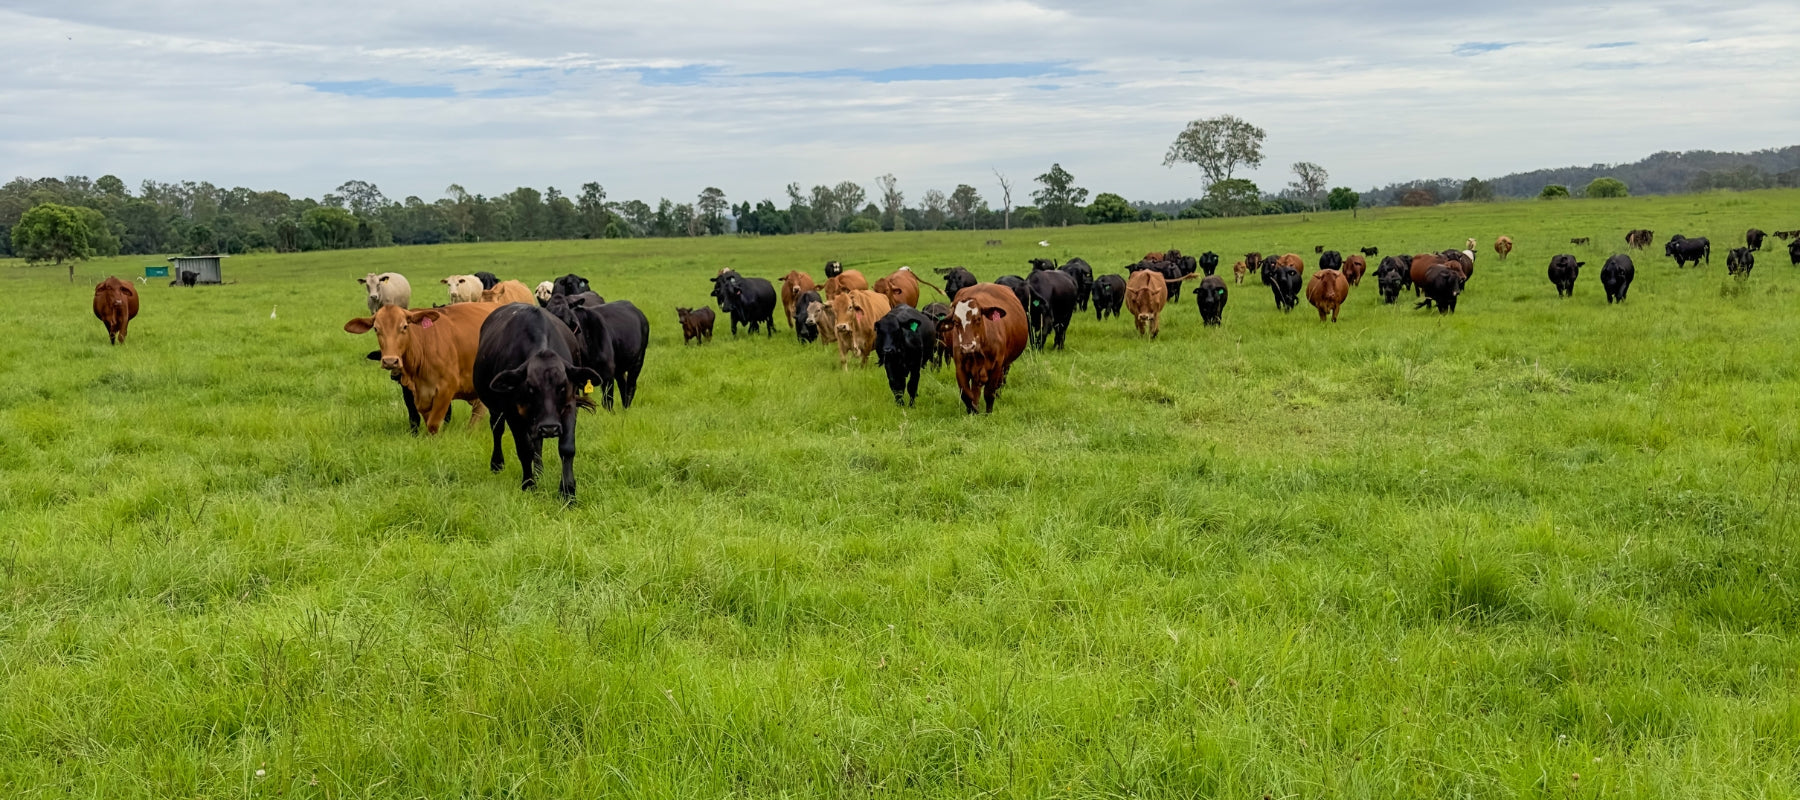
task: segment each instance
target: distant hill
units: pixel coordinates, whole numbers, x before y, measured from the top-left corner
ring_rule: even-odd
[[[1701,191],[1718,188],[1749,189],[1800,186],[1800,145],[1742,153],[1706,151],[1660,152],[1633,163],[1544,169],[1484,179],[1497,198],[1535,198],[1545,185],[1561,184],[1578,193],[1595,178],[1613,177],[1626,183],[1632,195],[1657,195]],[[1436,194],[1440,201],[1458,200],[1465,178],[1441,178],[1407,181],[1365,191],[1365,205],[1395,205],[1409,192],[1419,188]]]

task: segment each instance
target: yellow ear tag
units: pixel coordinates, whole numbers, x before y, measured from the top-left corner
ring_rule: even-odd
[[[593,385],[590,381],[585,384],[583,390],[583,395],[589,395],[593,394],[594,389]]]

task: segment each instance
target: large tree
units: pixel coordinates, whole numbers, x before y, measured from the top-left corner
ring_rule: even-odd
[[[924,193],[921,204],[922,220],[926,228],[935,230],[943,225],[947,215],[947,198],[940,190],[932,189]]]
[[[830,186],[816,185],[810,189],[810,205],[814,219],[819,229],[827,231],[837,231],[846,213],[836,194]]]
[[[343,199],[352,213],[360,217],[388,204],[386,198],[374,184],[359,180],[350,180],[339,186],[335,194]]]
[[[607,209],[606,193],[602,185],[597,182],[588,182],[583,184],[577,202],[580,219],[581,235],[585,238],[599,238],[603,236],[611,216]]]
[[[1259,214],[1262,206],[1261,193],[1256,184],[1246,179],[1226,179],[1215,182],[1209,186],[1205,197],[1202,202],[1204,208],[1216,215],[1227,217]]]
[[[877,177],[876,182],[881,191],[881,197],[883,204],[883,216],[889,219],[889,230],[898,231],[905,231],[905,219],[903,215],[904,201],[904,194],[897,189],[897,179],[891,172]]]
[[[1302,162],[1293,163],[1290,168],[1297,178],[1290,185],[1291,189],[1304,198],[1310,207],[1316,210],[1322,192],[1327,184],[1329,176],[1327,171],[1321,166],[1311,162]]]
[[[1042,212],[1045,224],[1066,226],[1071,222],[1081,222],[1082,206],[1088,195],[1088,189],[1075,186],[1073,176],[1061,167],[1059,163],[1054,163],[1051,169],[1035,179],[1043,188],[1032,193],[1032,197]]]
[[[1465,202],[1487,202],[1493,200],[1495,195],[1493,187],[1489,184],[1475,177],[1471,177],[1463,183],[1458,199]]]
[[[51,203],[44,203],[33,207],[24,213],[12,230],[11,237],[14,252],[26,258],[29,263],[53,262],[57,265],[68,264],[69,280],[73,281],[74,263],[94,256],[89,227],[77,208]]]
[[[864,205],[867,199],[867,195],[865,189],[855,182],[844,181],[837,184],[832,190],[836,201],[836,209],[839,215],[839,224],[833,227],[839,227],[844,224],[843,220],[857,215]]]
[[[1192,163],[1201,170],[1209,184],[1231,179],[1236,168],[1241,165],[1253,168],[1262,164],[1261,144],[1265,136],[1264,130],[1231,114],[1213,118],[1193,121],[1174,139],[1162,163],[1167,167],[1179,163]]]
[[[1138,212],[1121,195],[1110,193],[1099,193],[1088,208],[1086,214],[1089,223],[1115,223],[1132,221],[1138,219]]]
[[[974,213],[981,205],[981,199],[976,189],[968,184],[959,184],[947,199],[947,211],[950,217],[955,220],[965,229],[970,229],[974,227],[973,220]]]
[[[693,212],[700,229],[709,235],[721,235],[725,233],[726,225],[725,213],[728,208],[725,192],[715,187],[707,187],[699,196]]]
[[[1628,186],[1623,182],[1613,177],[1601,177],[1595,179],[1588,184],[1584,191],[1585,196],[1591,198],[1623,198],[1629,195]]]

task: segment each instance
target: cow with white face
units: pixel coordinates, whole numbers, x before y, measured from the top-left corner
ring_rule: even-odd
[[[995,284],[983,283],[963,289],[957,295],[947,320],[958,382],[967,413],[978,413],[977,398],[984,399],[986,413],[992,413],[994,402],[1004,384],[1011,365],[1026,349],[1029,333],[1024,307],[1009,288]]]

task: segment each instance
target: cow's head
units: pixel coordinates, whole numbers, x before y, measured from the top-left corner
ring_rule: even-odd
[[[867,330],[873,327],[875,310],[868,302],[873,293],[862,291],[845,291],[832,299],[835,315],[835,328],[843,335],[847,335],[855,328]]]
[[[452,302],[469,300],[471,298],[480,298],[483,290],[480,280],[472,275],[452,275],[440,281],[447,286]]]
[[[410,349],[413,337],[418,331],[429,329],[441,318],[441,311],[437,309],[409,310],[390,305],[383,306],[371,317],[354,318],[345,324],[344,329],[348,333],[363,334],[373,330],[377,333],[379,360],[383,368],[397,372],[404,367],[403,356]]]
[[[954,341],[957,348],[964,352],[975,352],[982,343],[990,338],[990,327],[997,328],[1008,312],[1003,308],[996,306],[983,307],[972,299],[958,300],[953,307],[949,320],[954,329]]]
[[[601,376],[593,370],[575,365],[550,352],[540,351],[523,364],[495,375],[491,380],[488,388],[495,393],[505,395],[520,418],[526,421],[526,429],[540,439],[558,438],[577,408],[594,408],[593,402],[585,397],[582,390],[588,384],[601,382]]]
[[[536,286],[533,293],[541,308],[547,305],[550,299],[554,294],[554,283],[549,281],[544,281]]]

